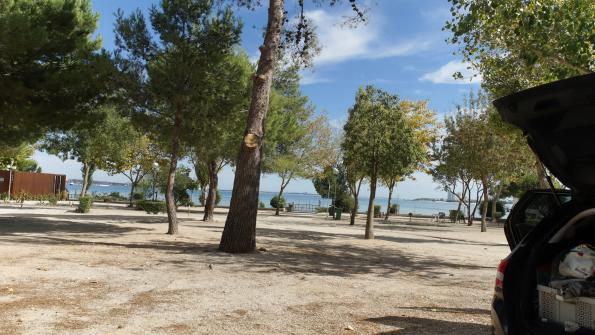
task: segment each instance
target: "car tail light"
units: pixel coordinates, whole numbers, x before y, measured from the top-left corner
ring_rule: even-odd
[[[504,275],[506,268],[508,264],[508,257],[501,261],[497,269],[497,273],[496,277],[495,286],[496,290],[502,291],[503,287]]]

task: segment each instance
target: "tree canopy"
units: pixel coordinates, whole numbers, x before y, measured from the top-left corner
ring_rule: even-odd
[[[7,0],[0,3],[0,84],[0,142],[15,145],[25,141],[34,142],[47,131],[55,131],[66,130],[83,121],[92,123],[97,104],[108,97],[113,69],[107,53],[99,52],[100,40],[94,37],[98,16],[92,12],[89,0]]]
[[[444,27],[453,34],[448,41],[459,46],[459,50],[465,59],[478,69],[482,77],[482,86],[497,98],[537,85],[582,74],[594,72],[595,65],[595,2],[588,0],[564,1],[555,0],[529,1],[505,0],[496,1],[486,0],[451,0],[451,18]]]

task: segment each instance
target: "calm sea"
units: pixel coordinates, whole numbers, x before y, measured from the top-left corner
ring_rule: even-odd
[[[448,214],[448,210],[457,208],[457,202],[449,202],[418,200],[406,200],[393,198],[392,203],[398,203],[400,206],[400,213],[409,213],[427,215],[432,215],[441,212]],[[284,196],[288,203],[316,205],[325,207],[331,204],[331,199],[324,199],[316,194],[292,193],[285,193]],[[90,193],[98,195],[105,195],[114,192],[118,192],[125,197],[130,193],[129,186],[93,184],[90,189]],[[265,203],[266,207],[270,207],[270,199],[277,194],[273,192],[260,191],[259,200]],[[221,190],[221,206],[228,206],[231,198],[231,190]],[[381,206],[381,211],[385,212],[387,207],[387,198],[378,196],[375,200],[375,204]],[[367,197],[359,197],[360,211],[364,212],[370,199]],[[68,185],[67,187],[70,193],[80,193],[81,185]],[[199,202],[198,198],[201,193],[195,190],[192,194],[192,198],[195,203]],[[164,198],[161,194],[160,198]]]

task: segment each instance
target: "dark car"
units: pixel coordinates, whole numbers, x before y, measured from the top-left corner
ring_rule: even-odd
[[[513,207],[505,224],[505,234],[512,251],[498,266],[492,310],[493,333],[510,335],[521,334],[595,334],[595,304],[591,304],[595,299],[573,300],[556,299],[548,300],[547,286],[554,277],[561,255],[582,244],[595,245],[595,74],[588,74],[536,87],[496,100],[494,104],[504,121],[523,130],[528,143],[548,171],[566,186],[568,190],[545,189],[526,192]]]

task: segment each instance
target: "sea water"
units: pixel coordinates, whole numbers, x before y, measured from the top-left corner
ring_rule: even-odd
[[[415,215],[436,215],[441,212],[447,215],[449,210],[457,208],[457,202],[449,202],[425,200],[406,200],[401,198],[402,195],[391,200],[392,204],[399,204],[401,214],[411,213]],[[305,204],[323,207],[327,207],[332,203],[332,199],[324,199],[319,194],[299,193],[284,193],[283,197],[285,198],[287,203]],[[88,191],[92,194],[101,195],[106,195],[113,192],[117,192],[124,196],[130,195],[130,186],[122,185],[93,184]],[[267,208],[271,207],[270,202],[271,198],[277,194],[276,192],[260,191],[258,200],[263,202]],[[231,197],[231,190],[220,190],[221,196],[221,201],[219,205],[224,207],[229,205]],[[381,206],[381,211],[386,213],[388,199],[385,197],[376,197],[374,203]],[[367,209],[369,198],[364,196],[359,196],[359,212],[363,212]],[[81,185],[67,185],[68,191],[72,194],[79,194],[81,190]],[[193,203],[199,203],[200,191],[193,191],[191,195]],[[157,198],[164,199],[161,193]],[[479,214],[479,207],[476,214]]]

